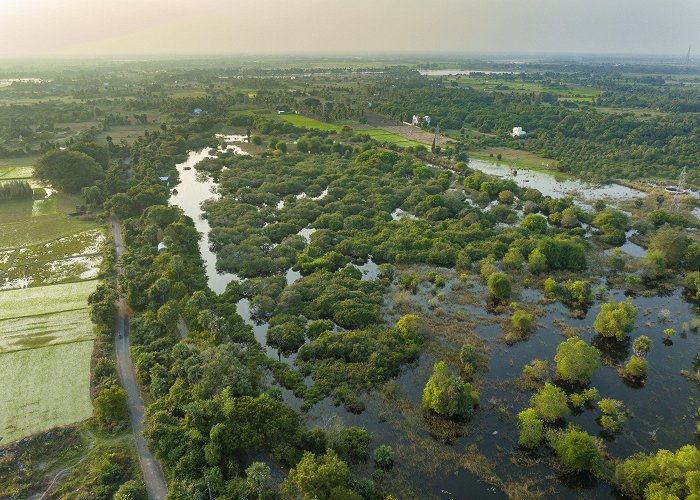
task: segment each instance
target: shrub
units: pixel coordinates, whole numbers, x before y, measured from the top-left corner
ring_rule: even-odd
[[[529,364],[524,366],[522,372],[522,381],[526,387],[534,388],[539,386],[541,384],[548,378],[549,370],[549,365],[548,361],[535,359]]]
[[[461,346],[460,352],[460,360],[463,365],[472,364],[470,365],[475,365],[477,360],[477,351],[474,345],[466,343]]]
[[[376,466],[382,468],[387,469],[393,466],[394,460],[394,453],[392,447],[388,445],[379,445],[375,450],[373,456],[374,462]]]
[[[545,280],[544,285],[544,290],[546,295],[549,296],[555,296],[558,290],[558,286],[556,280],[550,277],[549,277]]]
[[[539,417],[546,422],[554,422],[567,416],[570,411],[567,405],[568,398],[565,392],[560,388],[546,382],[545,384],[530,400],[530,405],[536,412]]]
[[[539,274],[547,270],[547,260],[544,254],[536,247],[528,256],[528,267],[531,273],[535,274]]]
[[[633,350],[635,354],[639,357],[643,357],[651,351],[653,345],[651,340],[648,336],[642,335],[634,340],[633,345]]]
[[[504,268],[518,270],[522,268],[524,262],[524,258],[521,250],[515,247],[511,247],[508,251],[503,257],[502,261]]]
[[[595,388],[586,389],[580,393],[574,393],[569,396],[569,400],[571,404],[574,408],[581,408],[591,403],[599,397],[599,391]]]
[[[600,351],[596,348],[592,346],[588,346],[585,342],[577,337],[571,337],[563,342],[558,346],[556,354],[554,358],[556,365],[556,376],[561,380],[571,383],[588,384],[593,373],[601,364],[601,358]]]
[[[412,314],[403,316],[396,323],[395,328],[407,344],[418,344],[422,342],[427,332],[427,328],[424,320],[417,315]]]
[[[566,294],[566,301],[581,306],[585,306],[593,302],[593,293],[590,284],[586,281],[573,281],[569,280],[564,283],[564,287]]]
[[[532,232],[541,234],[547,232],[547,222],[546,218],[541,215],[537,214],[530,214],[525,217],[521,223],[521,227],[522,227]]]
[[[522,310],[517,309],[513,314],[511,320],[511,324],[514,329],[519,333],[524,335],[531,333],[534,329],[534,323],[532,315]]]
[[[479,403],[478,393],[472,389],[471,384],[462,382],[457,376],[449,373],[446,363],[441,361],[434,365],[434,372],[428,381],[424,390],[422,401],[423,406],[427,409],[432,410],[438,414],[451,418],[470,418]]]
[[[624,374],[627,378],[634,379],[643,379],[647,377],[648,367],[648,362],[642,358],[635,355],[632,355],[625,366],[624,370]]]
[[[135,480],[129,480],[122,484],[114,495],[113,500],[147,500],[148,497],[146,489],[144,484]]]
[[[610,432],[618,432],[621,428],[622,423],[626,420],[626,416],[623,403],[621,401],[609,398],[605,398],[597,403],[603,414],[600,419],[600,424],[603,429]]]

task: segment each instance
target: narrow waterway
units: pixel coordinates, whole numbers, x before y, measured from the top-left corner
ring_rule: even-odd
[[[194,221],[197,231],[202,234],[199,244],[200,253],[205,264],[209,287],[217,294],[222,293],[230,281],[237,278],[235,274],[219,273],[216,269],[216,254],[211,250],[209,237],[210,227],[208,221],[202,217],[201,203],[208,199],[218,197],[215,191],[216,185],[210,177],[198,174],[194,166],[206,158],[210,158],[209,148],[207,148],[199,151],[190,152],[186,161],[177,166],[180,179],[180,184],[174,189],[170,199],[170,204],[179,206],[184,212],[188,216]]]

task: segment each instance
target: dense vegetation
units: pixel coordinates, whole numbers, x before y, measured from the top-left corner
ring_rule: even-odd
[[[278,75],[297,75],[292,69],[272,73],[200,69],[166,72],[146,84],[135,75],[117,76],[107,91],[98,77],[82,87],[69,78],[56,77],[82,104],[44,103],[0,112],[3,144],[15,148],[22,133],[26,152],[43,153],[36,163],[36,176],[67,193],[80,193],[87,213],[118,216],[124,229],[126,248],[120,285],[132,313],[130,341],[138,378],[149,402],[145,433],[167,474],[171,498],[386,498],[409,469],[454,462],[500,489],[532,486],[518,470],[505,482],[470,441],[464,453],[450,455],[443,444],[481,433],[480,415],[519,431],[497,448],[514,463],[552,464],[559,473],[611,483],[629,497],[650,498],[671,494],[681,498],[697,493],[697,447],[626,458],[605,448],[634,422],[624,403],[590,384],[604,371],[639,389],[657,361],[649,357],[652,341],[635,333],[640,313],[634,298],[677,288],[683,273],[689,298],[700,294],[700,248],[688,230],[692,217],[662,210],[663,196],[616,209],[601,202],[585,209],[571,197],[556,198],[468,168],[466,148],[515,147],[558,160],[560,170],[600,179],[647,176],[674,177],[687,162],[699,159],[693,89],[674,89],[661,96],[638,84],[626,102],[624,88],[599,75],[568,74],[565,84],[549,82],[541,92],[483,92],[395,67],[376,77],[332,72],[301,86]],[[245,146],[251,157],[221,151],[195,168],[217,181],[217,197],[203,203],[218,270],[238,275],[220,296],[208,289],[195,223],[167,199],[179,178],[175,167],[189,151],[221,146],[214,134],[224,130],[253,135]],[[99,338],[93,369],[94,429],[110,439],[128,430],[124,391],[118,386],[111,344],[116,289],[110,255],[106,282],[90,299]],[[548,360],[535,359],[514,367],[523,377],[505,382],[526,393],[519,408],[496,394],[487,370],[492,349],[507,357],[512,345],[532,337],[526,348],[553,334],[542,310],[553,302],[572,317],[583,317],[595,303],[595,337],[584,342],[581,329],[561,327],[565,338]],[[429,114],[460,143],[438,148],[383,146],[362,131],[336,125],[309,131],[278,117],[277,110],[360,124],[377,111],[408,121],[414,113]],[[140,498],[144,493],[130,453],[119,447],[98,450],[73,474],[56,489],[60,495],[85,487],[99,497]],[[310,423],[326,400],[356,416],[381,405],[380,420],[404,418],[393,449],[361,427]],[[571,104],[556,97],[562,84],[607,87],[589,106]],[[57,145],[55,121],[94,120],[98,125]],[[630,227],[648,252],[642,260],[627,259],[610,247],[625,244]],[[594,105],[664,109],[658,116],[601,112]],[[412,400],[396,388],[398,378],[408,373],[419,392]],[[252,321],[267,327],[261,338],[237,312],[246,298]],[[137,125],[138,134],[120,141],[99,134]],[[515,124],[525,126],[531,138],[517,143],[504,134]],[[421,449],[427,460],[407,465],[406,448]],[[479,321],[499,331],[492,340],[478,338]],[[598,433],[570,422],[585,413]],[[626,291],[630,301],[609,297],[605,288]],[[672,344],[676,331],[665,325],[664,348]],[[194,95],[172,96],[180,84]],[[221,83],[222,75],[235,76],[235,84]],[[30,90],[13,85],[12,92],[22,96]],[[42,84],[35,92],[51,94],[50,86]],[[526,83],[542,84],[541,74]]]

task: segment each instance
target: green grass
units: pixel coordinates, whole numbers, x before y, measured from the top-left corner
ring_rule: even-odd
[[[97,284],[96,280],[81,282],[6,291],[0,292],[0,320],[54,313],[69,310],[86,308],[88,296],[95,290]]]
[[[291,123],[295,126],[310,129],[317,129],[327,131],[339,131],[343,128],[341,126],[327,123],[311,118],[300,115],[292,114],[284,114],[280,115],[283,119]]]
[[[36,155],[28,155],[30,156],[25,156],[9,158],[0,158],[0,168],[9,167],[15,168],[18,167],[33,167],[39,157]]]
[[[90,398],[90,364],[94,341],[82,341],[0,354],[0,437],[0,445],[40,432],[56,427],[69,425],[90,418],[93,410]]]
[[[25,166],[12,166],[8,167],[0,167],[0,180],[23,179],[31,178],[34,173],[34,168]]]
[[[398,134],[380,129],[370,129],[368,130],[361,130],[355,131],[359,134],[368,134],[371,138],[383,143],[394,144],[400,147],[407,147],[426,146],[426,144],[408,139]]]
[[[0,353],[43,347],[51,345],[94,339],[93,327],[89,315],[89,308],[76,310],[64,311],[51,314],[0,320]]]

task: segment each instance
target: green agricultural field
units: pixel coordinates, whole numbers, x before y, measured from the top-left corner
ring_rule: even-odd
[[[339,131],[343,128],[341,126],[323,122],[315,119],[300,115],[292,114],[284,114],[280,117],[298,127],[301,127],[309,129],[317,129],[327,131]]]
[[[9,167],[0,167],[0,180],[7,180],[26,179],[30,178],[34,175],[34,171],[33,167],[15,166]]]
[[[17,201],[6,201],[0,202],[0,249],[15,248],[50,241],[84,231],[97,228],[98,224],[92,221],[83,221],[69,215],[74,209],[80,198],[57,193],[50,198],[48,204],[43,204],[34,209],[34,204],[31,200]]]
[[[0,445],[40,432],[46,431],[55,427],[69,425],[90,418],[93,410],[90,398],[90,365],[94,341],[83,341],[56,345],[35,349],[30,349],[0,354],[0,437]]]
[[[407,147],[426,146],[426,144],[408,139],[398,134],[380,129],[371,129],[367,130],[358,130],[356,133],[369,135],[371,138],[383,143],[394,144],[400,147]]]
[[[90,294],[96,289],[97,280],[81,282],[5,291],[0,292],[0,320],[38,315],[85,308]]]
[[[93,329],[89,314],[89,308],[65,311],[49,314],[0,320],[0,354],[8,352],[86,340],[94,339]]]

